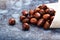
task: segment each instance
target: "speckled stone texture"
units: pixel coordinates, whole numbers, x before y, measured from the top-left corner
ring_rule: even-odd
[[[45,30],[42,28],[38,28],[37,26],[31,25],[30,26],[30,30],[28,31],[22,31],[22,24],[19,20],[19,16],[21,15],[21,11],[24,9],[29,10],[29,9],[33,9],[39,5],[40,4],[48,3],[57,2],[59,0],[28,0],[30,1],[26,0],[10,0],[6,2],[7,4],[6,3],[6,8],[4,8],[5,10],[0,9],[0,40],[60,40],[60,29],[57,29]],[[11,18],[15,18],[16,22],[16,25],[12,26],[8,25],[8,19]]]

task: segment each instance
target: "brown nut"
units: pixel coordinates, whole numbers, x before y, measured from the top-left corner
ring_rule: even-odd
[[[52,21],[53,20],[55,16],[51,16],[50,20]]]
[[[47,15],[48,14],[50,13],[50,9],[46,9],[45,11]]]
[[[28,23],[23,23],[22,28],[24,31],[29,30],[30,27]]]
[[[26,16],[28,15],[28,12],[25,10],[23,10],[22,13],[25,17]]]
[[[27,17],[24,16],[20,16],[20,21],[21,21]]]
[[[26,18],[21,21],[24,23],[29,23],[29,19],[27,18]]]
[[[30,21],[30,23],[35,24],[37,23],[37,19],[35,18],[31,18]]]
[[[50,14],[45,14],[42,16],[44,17],[42,18],[46,20],[50,18]]]
[[[38,12],[43,15],[44,13],[45,15],[45,11],[42,9]]]
[[[51,8],[50,9],[50,15],[55,16],[55,10]]]
[[[34,14],[34,17],[38,19],[41,17],[41,14],[37,12],[37,13]]]
[[[52,23],[52,20],[47,20],[51,26]]]
[[[45,23],[44,19],[39,19],[37,23],[37,26],[43,26],[44,22]]]
[[[49,29],[50,25],[48,21],[47,20],[43,27],[45,29]]]
[[[37,7],[41,9],[42,9],[42,5],[41,5],[39,6]]]
[[[29,15],[33,15],[34,14],[34,10],[31,9],[29,12]]]
[[[41,9],[47,10],[45,9],[49,8],[44,4],[38,7]]]
[[[30,19],[34,17],[35,16],[31,15],[26,18],[29,18]]]
[[[35,13],[40,11],[40,8],[35,8],[34,13],[35,11]]]
[[[55,10],[51,8],[49,9],[47,9],[44,11],[52,16],[56,15],[55,14]]]
[[[15,25],[16,22],[14,18],[10,18],[9,21],[9,25]]]

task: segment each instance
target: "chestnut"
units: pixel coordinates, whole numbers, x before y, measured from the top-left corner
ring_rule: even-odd
[[[42,18],[46,20],[50,18],[50,14],[45,14],[42,16],[44,17]]]
[[[31,18],[30,21],[30,23],[35,24],[37,23],[37,19],[35,18]]]
[[[42,25],[46,22],[45,21],[44,19],[39,19],[37,23],[37,26],[44,26]]]
[[[25,17],[26,16],[28,15],[28,12],[25,10],[23,10],[22,13]]]
[[[34,17],[38,19],[39,18],[41,17],[41,14],[37,12],[37,13],[34,14]]]
[[[31,9],[29,12],[29,15],[33,15],[34,14],[34,10]]]
[[[9,25],[15,25],[16,22],[14,18],[10,18],[9,21]]]
[[[20,16],[20,21],[21,21],[27,17],[24,16]]]
[[[45,29],[49,29],[50,25],[48,21],[47,20],[43,27]]]
[[[44,13],[45,15],[45,11],[42,9],[38,12],[43,15]]]
[[[28,23],[23,23],[22,28],[22,30],[26,31],[30,29],[30,27]]]
[[[26,18],[21,21],[24,23],[29,23],[29,19],[27,18]]]

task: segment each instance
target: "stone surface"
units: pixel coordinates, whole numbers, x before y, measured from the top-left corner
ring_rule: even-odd
[[[53,30],[45,30],[43,28],[39,28],[37,26],[30,25],[31,26],[29,31],[22,31],[22,23],[19,21],[19,18],[18,19],[19,15],[21,15],[21,12],[23,9],[26,9],[27,10],[31,9],[32,7],[33,9],[38,5],[44,3],[45,2],[45,3],[48,3],[51,2],[51,1],[46,1],[46,2],[44,0],[41,0],[40,3],[39,0],[37,1],[37,0],[32,0],[27,2],[25,2],[25,0],[22,1],[22,5],[20,5],[20,6],[18,5],[20,3],[18,2],[19,0],[17,1],[15,0],[15,2],[14,1],[10,1],[13,2],[12,4],[14,5],[12,5],[10,4],[10,5],[7,5],[7,10],[8,10],[8,12],[6,12],[6,14],[3,13],[3,14],[0,14],[0,40],[60,40],[60,31],[59,31],[60,29],[53,29]],[[13,26],[8,25],[8,20],[9,18],[12,18],[12,17],[15,18],[17,22],[16,25]],[[56,1],[52,1],[52,2],[56,2],[57,0]],[[23,3],[24,1],[25,3]],[[28,2],[30,2],[28,3]],[[25,4],[23,5],[23,4]],[[21,7],[19,8],[19,7]],[[27,0],[26,0],[27,1]],[[11,5],[11,6],[10,6]],[[22,7],[21,6],[22,6]],[[21,9],[22,9],[22,10]]]

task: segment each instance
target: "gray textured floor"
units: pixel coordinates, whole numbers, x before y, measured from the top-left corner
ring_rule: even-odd
[[[6,10],[0,10],[0,40],[60,40],[60,29],[46,30],[45,30],[42,28],[37,28],[37,26],[31,25],[30,26],[30,30],[28,31],[22,31],[22,26],[20,21],[19,23],[19,16],[21,15],[21,11],[24,9],[28,10],[32,8],[33,9],[38,5],[44,3],[49,3],[51,1],[45,1],[47,2],[43,1],[35,1],[37,0],[34,1],[30,0],[32,1],[28,0],[30,1],[26,0],[29,2],[23,1],[18,1],[16,2],[12,5],[8,3],[7,6]],[[8,19],[11,18],[15,18],[16,22],[16,25],[12,26],[8,25]],[[20,4],[21,2],[22,4]],[[13,2],[14,2],[14,1],[13,0]],[[54,1],[53,0],[53,2],[54,2]],[[55,2],[56,2],[56,1],[55,0]],[[25,3],[23,3],[23,2],[24,2]]]

